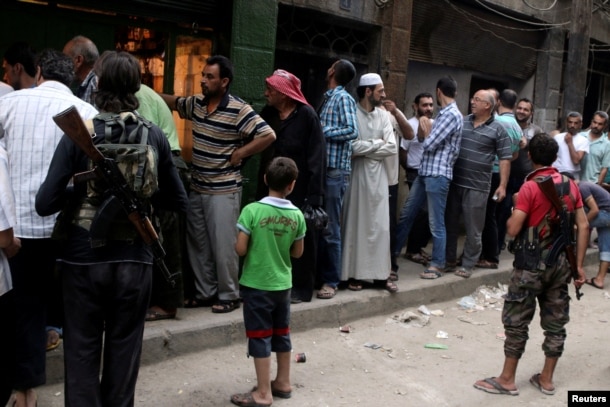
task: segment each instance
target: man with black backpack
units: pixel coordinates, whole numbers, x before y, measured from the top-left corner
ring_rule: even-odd
[[[64,340],[65,376],[65,406],[133,406],[135,388],[139,367],[145,318],[151,291],[153,251],[134,226],[132,214],[148,220],[153,207],[185,212],[188,205],[187,196],[172,160],[170,146],[163,132],[156,126],[133,113],[139,107],[135,92],[139,89],[141,78],[139,62],[126,52],[106,51],[96,63],[95,70],[99,80],[95,103],[103,113],[93,119],[94,143],[107,160],[114,150],[114,160],[124,182],[117,186],[102,182],[103,177],[77,182],[82,176],[76,175],[73,188],[66,189],[74,175],[87,171],[92,165],[86,153],[66,135],[61,139],[49,168],[49,172],[36,197],[36,209],[39,214],[48,215],[62,210],[62,223],[65,242],[59,259],[62,263],[65,313]],[[117,191],[128,189],[138,207],[137,211],[125,206]],[[123,151],[144,151],[133,158]],[[101,382],[99,377],[103,342],[103,365]],[[152,159],[148,153],[151,148],[154,154]]]
[[[517,365],[524,351],[528,336],[528,327],[535,313],[537,299],[540,307],[541,326],[546,336],[541,347],[545,354],[545,361],[542,371],[531,376],[530,383],[546,395],[554,394],[553,374],[559,358],[563,353],[566,336],[565,326],[569,320],[569,300],[568,283],[572,275],[577,274],[574,283],[578,291],[585,281],[583,265],[588,241],[588,224],[578,186],[571,180],[550,166],[556,158],[559,144],[547,134],[537,134],[529,143],[529,154],[535,170],[527,176],[527,180],[514,198],[515,203],[513,212],[507,223],[507,234],[516,238],[511,250],[515,255],[514,266],[504,304],[502,315],[506,338],[504,345],[505,360],[502,372],[499,377],[490,377],[476,382],[473,387],[493,394],[519,395],[515,380]],[[569,258],[574,257],[574,253],[569,253],[572,239],[562,239],[562,232],[573,234],[574,223],[577,227],[577,246],[574,265],[569,265]],[[550,178],[556,186],[552,196],[541,185]],[[573,220],[568,224],[557,225],[553,220],[558,217]],[[551,199],[561,201],[562,213],[558,212]],[[555,258],[559,248],[561,254]]]

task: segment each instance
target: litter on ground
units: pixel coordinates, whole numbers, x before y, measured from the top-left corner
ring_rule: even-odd
[[[418,315],[411,311],[406,311],[399,315],[394,315],[392,318],[393,321],[402,323],[406,326],[421,327],[425,326],[429,323],[430,317],[425,315]]]
[[[429,344],[425,344],[424,347],[430,349],[438,349],[447,350],[448,348],[448,346],[443,344],[433,343],[427,343]]]

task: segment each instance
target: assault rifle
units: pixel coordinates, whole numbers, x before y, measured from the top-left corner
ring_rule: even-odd
[[[574,224],[570,219],[573,215],[568,212],[566,204],[559,196],[554,182],[551,176],[548,176],[537,182],[540,189],[552,204],[556,211],[556,215],[550,218],[551,225],[559,228],[559,233],[553,242],[545,261],[546,267],[554,266],[559,255],[563,250],[565,252],[574,281],[579,278],[576,259],[574,243],[574,232],[573,228]],[[580,288],[576,286],[576,297],[579,301],[583,294],[580,292]],[[569,180],[568,182],[568,190],[569,193]]]
[[[128,185],[115,160],[104,156],[94,144],[85,124],[74,106],[54,116],[53,119],[58,126],[94,163],[93,173],[97,179],[102,180],[109,186],[111,196],[102,206],[116,207],[116,201],[125,212],[138,233],[143,240],[152,250],[155,265],[159,268],[170,285],[175,288],[175,279],[178,274],[170,272],[164,262],[165,252],[160,242],[159,237],[145,211],[144,206]]]

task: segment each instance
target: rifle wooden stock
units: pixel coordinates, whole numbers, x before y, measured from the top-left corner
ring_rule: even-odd
[[[565,204],[559,197],[555,185],[551,176],[549,176],[536,183],[547,198],[552,204],[556,211],[556,216],[550,220],[561,228],[560,233],[564,234],[565,240],[565,251],[567,260],[574,280],[579,279],[577,261],[575,253],[575,249],[573,243],[573,230],[569,230],[572,228],[567,219],[561,219],[561,213],[565,209]],[[580,288],[576,286],[576,295],[578,301],[584,295],[580,292]]]
[[[165,253],[158,236],[150,220],[146,215],[141,202],[128,185],[114,160],[106,158],[94,144],[92,137],[76,108],[73,106],[54,116],[53,119],[58,126],[95,164],[93,171],[96,178],[104,180],[111,190],[112,195],[117,198],[129,219],[142,239],[152,250],[155,264],[160,268],[165,277],[172,287],[175,287],[177,274],[172,274],[167,268],[163,260]],[[88,178],[93,178],[89,173]]]
[[[85,124],[82,119],[75,106],[71,106],[71,107],[58,114],[53,116],[53,120],[64,133],[95,163],[99,163],[105,159],[103,155],[92,142],[92,136],[87,129]]]

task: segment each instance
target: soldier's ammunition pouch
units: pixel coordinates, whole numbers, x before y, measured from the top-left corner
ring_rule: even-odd
[[[132,243],[138,236],[137,232],[126,216],[120,216],[118,217],[112,216],[108,218],[99,218],[99,207],[93,205],[85,200],[74,212],[72,219],[73,224],[89,231],[91,247],[100,247],[106,245],[108,240],[121,241],[128,243]]]
[[[536,270],[540,269],[542,257],[542,247],[538,238],[538,231],[537,227],[531,227],[524,230],[512,243],[511,252],[514,253],[515,257],[513,265],[516,269],[527,270]]]

